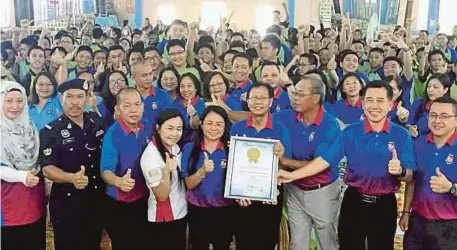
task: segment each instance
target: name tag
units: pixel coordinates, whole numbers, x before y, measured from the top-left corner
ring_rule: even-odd
[[[104,134],[104,131],[103,130],[99,130],[98,132],[97,130],[95,137],[98,137]]]
[[[73,143],[75,142],[75,138],[74,137],[70,137],[70,138],[62,140],[62,144],[64,145],[68,144]]]

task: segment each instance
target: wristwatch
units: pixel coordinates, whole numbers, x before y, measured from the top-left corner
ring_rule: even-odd
[[[452,183],[450,190],[449,188],[449,193],[453,195],[456,195],[457,190],[456,185],[455,183]]]

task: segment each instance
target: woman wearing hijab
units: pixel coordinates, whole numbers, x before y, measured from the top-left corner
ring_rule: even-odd
[[[39,133],[29,116],[26,91],[19,83],[8,81],[2,81],[0,85],[0,116],[1,144],[0,148],[1,206],[1,250],[16,250],[20,249],[35,250],[45,250],[45,231],[46,227],[45,220],[45,208],[46,204],[45,197],[44,179],[37,162],[39,151]]]

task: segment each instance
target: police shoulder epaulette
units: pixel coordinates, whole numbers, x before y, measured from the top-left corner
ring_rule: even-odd
[[[51,126],[47,124],[46,126],[45,124],[45,128],[49,130],[53,129],[52,128]]]

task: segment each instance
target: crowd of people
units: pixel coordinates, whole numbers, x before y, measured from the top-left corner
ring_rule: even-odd
[[[53,225],[55,250],[99,249],[103,231],[107,231],[113,249],[206,250],[228,250],[234,239],[237,250],[272,250],[279,246],[281,220],[287,217],[290,250],[309,249],[313,230],[318,248],[326,250],[393,249],[398,216],[400,229],[405,231],[403,249],[457,249],[457,86],[457,25],[450,36],[439,32],[432,36],[425,30],[414,36],[409,22],[390,31],[379,32],[374,42],[367,44],[363,30],[355,29],[350,19],[344,17],[340,27],[327,28],[301,24],[295,28],[275,10],[274,23],[263,37],[256,31],[232,30],[228,20],[222,19],[218,29],[200,30],[199,23],[175,20],[169,25],[158,24],[154,27],[146,17],[143,29],[132,29],[126,20],[121,27],[111,27],[106,30],[89,20],[83,27],[69,27],[52,35],[48,29],[30,29],[28,21],[13,30],[12,38],[1,42],[2,55],[0,95],[1,115],[1,248],[7,250],[45,250],[47,215]],[[279,160],[277,203],[224,198],[230,136],[277,139],[274,152]],[[406,182],[404,206],[399,215],[395,195],[401,182]],[[347,186],[341,199],[342,185]]]

